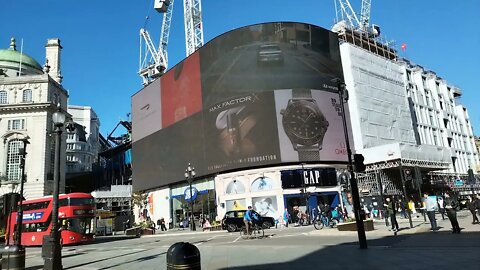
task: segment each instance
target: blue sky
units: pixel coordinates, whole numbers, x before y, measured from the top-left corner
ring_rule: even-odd
[[[153,10],[152,0],[85,0],[81,1],[59,0],[30,1],[26,0],[0,0],[0,48],[8,48],[10,36],[24,41],[24,52],[34,58],[43,65],[45,57],[45,43],[48,38],[60,38],[63,46],[62,61],[63,86],[70,91],[70,104],[92,106],[101,119],[101,132],[106,136],[130,111],[130,96],[141,89],[141,78],[137,75],[139,58],[139,29],[144,25],[146,15],[150,16],[147,27],[157,45],[161,26],[161,15]],[[381,26],[382,32],[389,39],[395,41],[398,47],[403,43],[407,43],[407,49],[403,56],[435,72],[452,84],[461,88],[463,93],[462,102],[467,106],[476,136],[480,135],[480,93],[478,89],[480,54],[480,17],[478,13],[478,0],[451,1],[447,0],[426,1],[410,0],[372,0],[371,22]],[[241,1],[225,0],[203,0],[202,6],[205,42],[229,30],[254,23],[277,21],[296,21],[309,23],[330,29],[335,19],[334,0],[298,0],[294,1],[274,0]],[[185,47],[182,0],[175,0],[174,12],[168,50],[170,67],[185,57]],[[360,0],[350,0],[355,10],[360,11]]]

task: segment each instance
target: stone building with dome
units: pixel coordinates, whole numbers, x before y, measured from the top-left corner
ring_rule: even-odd
[[[25,175],[24,198],[32,199],[52,194],[53,186],[55,137],[52,133],[53,129],[52,115],[59,105],[61,110],[67,113],[68,92],[62,85],[61,64],[61,53],[62,47],[59,39],[48,39],[45,46],[46,60],[43,67],[34,59],[18,49],[14,38],[12,38],[9,47],[5,49],[0,49],[0,134],[1,138],[0,151],[0,203],[5,202],[6,194],[18,193],[20,180],[22,176],[20,148],[26,143]],[[65,184],[66,149],[65,144],[66,134],[62,134],[61,156],[60,191],[63,192]]]

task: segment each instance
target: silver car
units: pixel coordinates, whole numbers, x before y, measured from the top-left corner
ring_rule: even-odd
[[[275,63],[282,64],[284,63],[284,56],[282,51],[278,44],[266,44],[264,45],[260,45],[257,50],[257,64]]]

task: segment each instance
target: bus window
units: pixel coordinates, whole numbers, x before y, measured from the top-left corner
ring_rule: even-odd
[[[89,234],[93,233],[91,225],[92,218],[74,218],[72,219],[68,219],[68,226],[69,224],[68,230],[82,234]]]
[[[72,206],[92,205],[93,205],[93,198],[69,198],[69,205]]]

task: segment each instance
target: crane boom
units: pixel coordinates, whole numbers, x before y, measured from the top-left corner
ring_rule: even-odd
[[[346,17],[348,21],[350,27],[355,28],[356,28],[360,26],[360,22],[349,1],[347,0],[338,0],[338,1],[340,5],[342,17]]]
[[[161,36],[159,46],[161,51],[162,51],[165,58],[165,71],[168,67],[168,57],[167,48],[169,36],[172,17],[173,11],[174,0],[170,0],[166,13],[164,15],[162,22]]]
[[[184,18],[185,28],[186,50],[186,56],[188,56],[194,52],[197,49],[202,46],[204,42],[203,35],[202,15],[201,8],[201,0],[184,0]]]
[[[362,0],[361,13],[360,20],[361,28],[365,31],[368,29],[370,21],[371,4],[371,0]]]
[[[140,31],[140,54],[139,73],[143,80],[143,84],[146,85],[153,79],[163,74],[168,67],[168,56],[167,49],[171,23],[172,19],[174,0],[154,0],[154,9],[160,13],[164,13],[161,30],[160,41],[158,49],[154,45],[147,30],[143,28]],[[186,57],[191,54],[197,49],[202,46],[204,42],[203,37],[203,31],[201,5],[201,0],[183,0],[184,4],[184,19],[185,27],[186,49]],[[145,43],[144,48],[142,43]]]

